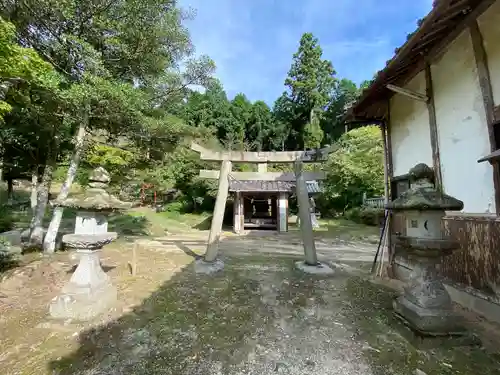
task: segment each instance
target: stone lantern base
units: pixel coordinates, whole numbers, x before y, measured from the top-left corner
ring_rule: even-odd
[[[421,307],[411,302],[403,296],[399,296],[393,303],[393,308],[396,316],[412,329],[423,335],[432,336],[440,336],[461,335],[465,334],[461,317],[453,312],[451,309],[430,309]]]
[[[437,275],[434,262],[426,262],[416,263],[415,267],[411,275],[411,281],[404,289],[404,294],[393,301],[393,308],[396,315],[399,318],[412,329],[423,335],[436,336],[463,335],[465,331],[462,325],[463,321],[462,317],[453,310],[452,301],[441,280]]]
[[[66,244],[66,246],[75,248],[79,256],[79,263],[69,282],[62,289],[61,294],[52,300],[49,308],[50,314],[53,318],[81,320],[89,320],[108,310],[116,302],[117,294],[115,287],[111,284],[110,280],[101,267],[99,257],[99,250],[105,244],[110,242],[116,238],[117,233],[108,233],[97,235],[77,235],[73,234],[64,236],[63,240]]]

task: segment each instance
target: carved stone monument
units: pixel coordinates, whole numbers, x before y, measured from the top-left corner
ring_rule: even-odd
[[[110,180],[109,174],[104,168],[100,167],[93,170],[89,177],[89,185],[83,194],[72,196],[62,202],[57,202],[53,204],[65,207],[76,208],[78,211],[75,223],[75,233],[63,235],[63,242],[67,248],[75,249],[78,255],[79,263],[69,282],[62,288],[62,293],[51,301],[50,308],[51,317],[57,318],[83,320],[88,320],[93,318],[105,311],[116,301],[116,290],[111,283],[108,275],[103,271],[99,259],[99,253],[103,246],[117,239],[117,232],[107,232],[107,215],[114,211],[130,208],[131,204],[123,202],[108,193],[106,189]]]
[[[404,289],[404,293],[394,301],[393,306],[396,316],[402,320],[412,329],[423,335],[441,336],[464,333],[460,317],[453,311],[451,299],[436,271],[436,265],[441,258],[450,254],[460,246],[449,238],[444,238],[441,233],[441,220],[445,215],[445,211],[461,210],[464,202],[436,190],[432,182],[434,174],[432,169],[424,164],[418,164],[409,171],[411,185],[409,190],[387,205],[387,208],[404,213],[406,221],[406,235],[396,235],[394,241],[415,263],[409,282]]]

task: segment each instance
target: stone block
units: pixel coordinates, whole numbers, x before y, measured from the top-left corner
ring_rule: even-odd
[[[221,271],[224,267],[224,263],[222,260],[218,259],[212,262],[207,262],[202,258],[198,259],[194,262],[194,269],[196,273],[207,274],[212,274]]]
[[[117,299],[117,292],[115,287],[111,283],[106,282],[96,286],[82,286],[71,282],[63,288],[62,294],[52,299],[49,309],[50,314],[53,318],[60,319],[70,319],[80,321],[85,321],[90,320],[109,310],[115,303]]]
[[[334,270],[326,264],[322,263],[319,263],[315,265],[309,265],[307,264],[303,261],[299,261],[295,263],[295,267],[299,270],[305,273],[316,275],[330,275],[334,273]]]
[[[425,335],[437,336],[460,335],[465,333],[462,317],[451,309],[429,308],[423,308],[413,303],[403,296],[401,296],[394,300],[393,305],[394,312],[400,319],[405,320],[409,327]]]

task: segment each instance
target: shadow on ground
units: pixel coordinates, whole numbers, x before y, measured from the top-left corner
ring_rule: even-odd
[[[413,348],[400,333],[401,327],[392,319],[391,310],[392,292],[337,268],[334,276],[318,277],[301,274],[292,266],[300,257],[288,254],[258,254],[229,251],[242,240],[234,239],[228,243],[223,240],[221,253],[226,265],[222,272],[211,276],[195,274],[193,263],[188,264],[132,311],[105,325],[81,333],[79,337],[79,349],[70,355],[51,362],[49,366],[50,373],[61,374],[109,375],[114,374],[230,375],[243,374],[317,374],[410,375],[419,368],[428,375],[439,374],[499,374],[500,363],[480,348],[441,348],[423,351]],[[176,241],[181,250],[189,254],[195,254],[189,242]],[[259,238],[248,238],[255,248],[259,247]],[[175,257],[174,252],[165,255]]]
[[[193,226],[193,228],[199,230],[203,231],[205,230],[209,230],[211,226],[213,216],[209,216],[202,221]]]

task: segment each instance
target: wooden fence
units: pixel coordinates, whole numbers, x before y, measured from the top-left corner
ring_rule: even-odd
[[[384,208],[385,206],[385,201],[384,197],[376,197],[368,198],[366,197],[366,193],[364,193],[363,198],[363,206],[365,207],[378,208]]]

